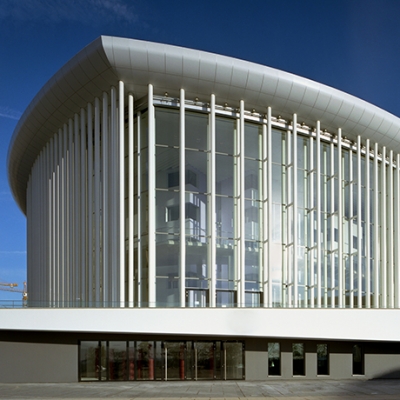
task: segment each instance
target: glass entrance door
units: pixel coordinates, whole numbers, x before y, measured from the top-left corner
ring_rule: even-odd
[[[209,380],[215,379],[215,375],[214,371],[216,360],[215,342],[194,342],[194,380]]]
[[[186,380],[186,346],[185,342],[164,342],[164,348],[165,370],[165,380]]]
[[[142,381],[165,380],[211,380],[244,379],[244,343],[239,341],[223,341],[219,340],[207,341],[158,341],[137,340],[133,341],[81,341],[79,348],[79,375],[81,381],[97,381],[101,380],[116,381]]]

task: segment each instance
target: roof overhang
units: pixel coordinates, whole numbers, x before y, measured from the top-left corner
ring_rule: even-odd
[[[400,320],[400,309],[324,309],[234,308],[119,308],[89,309],[24,308],[24,309],[0,309],[1,330],[14,331],[22,331],[100,333],[110,333],[169,336],[217,337],[238,338],[253,337],[290,339],[291,338],[314,340],[320,339],[331,340],[376,341],[399,342]]]
[[[238,106],[240,100],[244,100],[246,109],[254,109],[264,114],[269,106],[274,112],[291,121],[294,112],[298,115],[298,120],[312,127],[320,120],[322,128],[334,133],[341,127],[344,136],[354,140],[359,135],[400,154],[400,119],[393,115],[371,104],[338,90],[292,74],[268,67],[237,59],[196,50],[130,39],[102,36],[90,44],[74,57],[50,79],[33,100],[22,116],[13,134],[8,153],[8,168],[9,180],[13,195],[22,211],[26,212],[26,189],[31,169],[36,158],[50,138],[70,119],[90,102],[120,80],[124,81],[126,89],[138,99],[146,95],[148,84],[154,85],[154,94],[165,94],[178,97],[180,88],[185,89],[186,98],[209,102],[211,93],[215,94],[217,103]]]

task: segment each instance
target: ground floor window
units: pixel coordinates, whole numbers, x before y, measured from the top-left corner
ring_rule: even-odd
[[[353,358],[352,362],[353,366],[352,371],[353,375],[364,375],[364,355],[362,346],[358,344],[357,344],[353,346]]]
[[[79,372],[81,381],[94,381],[105,380],[109,381],[144,380],[215,380],[244,379],[244,343],[239,341],[138,341],[81,341],[79,348]]]
[[[317,375],[329,375],[329,362],[328,345],[326,344],[317,344]]]
[[[280,343],[276,342],[272,343],[268,343],[268,375],[271,376],[277,376],[281,375],[281,362],[280,347]]]
[[[304,343],[294,343],[292,344],[293,366],[293,375],[302,376],[306,375],[305,374],[305,354]]]

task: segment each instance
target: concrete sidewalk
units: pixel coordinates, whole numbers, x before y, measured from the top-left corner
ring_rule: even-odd
[[[0,384],[0,399],[101,399],[105,398],[124,399],[165,399],[169,400],[176,399],[247,399],[256,400],[261,398],[276,399],[353,399],[400,399],[400,380],[376,380],[372,381],[358,380],[339,381],[329,380],[295,380],[289,381],[277,380],[273,381],[261,382],[235,381],[205,382],[113,382],[55,384]]]

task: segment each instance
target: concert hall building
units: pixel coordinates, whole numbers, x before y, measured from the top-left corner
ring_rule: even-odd
[[[72,58],[36,95],[17,125],[10,144],[8,158],[9,182],[16,202],[27,217],[28,301],[22,308],[0,310],[0,380],[4,382],[60,382],[129,380],[330,379],[400,377],[400,119],[376,106],[332,88],[286,72],[229,57],[174,46],[115,37],[100,37]]]

